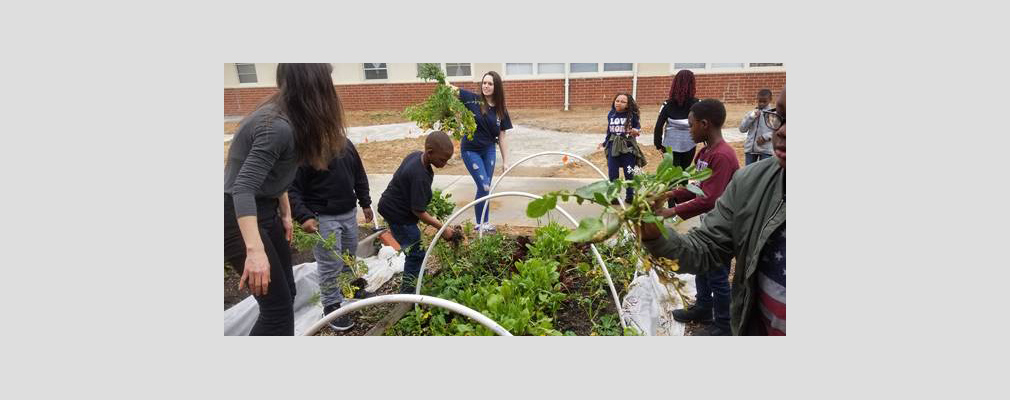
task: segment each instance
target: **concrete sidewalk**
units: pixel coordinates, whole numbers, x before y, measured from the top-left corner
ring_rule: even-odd
[[[517,125],[506,132],[506,139],[510,155],[510,162],[517,161],[527,156],[547,151],[564,151],[584,157],[596,151],[598,146],[604,139],[604,134],[558,132]],[[356,146],[366,141],[370,142],[395,140],[405,138],[415,138],[424,134],[414,123],[402,123],[361,127],[352,127],[347,129],[347,136]],[[539,157],[527,161],[522,165],[533,167],[549,167],[558,165],[561,156],[555,157]],[[737,128],[723,129],[723,136],[727,142],[744,141],[746,134],[741,134]],[[638,141],[643,148],[651,148],[653,139],[650,131],[638,137]],[[496,148],[497,165],[501,165],[501,152]],[[232,135],[224,135],[224,142],[232,141]]]
[[[494,225],[529,226],[538,226],[553,220],[574,228],[563,215],[555,210],[550,212],[539,221],[527,217],[525,213],[527,205],[532,199],[516,196],[492,198],[489,219]],[[495,189],[495,193],[511,191],[526,192],[539,195],[558,190],[567,190],[571,191],[601,179],[581,178],[561,178],[515,177],[509,175]],[[450,199],[456,203],[455,212],[475,199],[476,187],[470,175],[438,175],[437,170],[431,187],[452,194]],[[392,178],[392,174],[368,174],[373,210],[378,218],[378,201]],[[587,202],[580,206],[573,200],[566,203],[559,202],[559,207],[563,208],[578,221],[585,217],[599,216],[603,208]],[[452,222],[453,226],[468,221],[475,222],[475,211],[471,208]],[[697,223],[697,217],[690,221],[686,221],[678,226],[678,230],[689,228]],[[363,220],[363,215],[359,208],[359,220]],[[495,181],[500,178],[496,176]]]

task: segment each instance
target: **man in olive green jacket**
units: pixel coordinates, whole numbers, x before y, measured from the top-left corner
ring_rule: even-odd
[[[725,191],[698,227],[681,236],[667,227],[668,239],[664,239],[655,224],[642,224],[643,243],[648,251],[655,256],[679,261],[679,273],[695,274],[726,265],[735,255],[737,264],[732,286],[731,315],[731,329],[734,335],[761,334],[785,334],[785,231],[786,209],[785,198],[786,124],[786,93],[784,88],[779,97],[775,111],[765,111],[763,117],[775,130],[772,141],[775,156],[752,164],[736,172]],[[776,273],[770,272],[775,259],[779,269]],[[773,276],[778,282],[773,282],[766,276]],[[663,204],[662,198],[656,204]]]

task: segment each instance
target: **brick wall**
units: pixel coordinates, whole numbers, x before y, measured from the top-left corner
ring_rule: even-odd
[[[406,106],[420,102],[432,93],[435,83],[401,83],[397,84],[377,84],[337,85],[336,89],[346,110],[402,110]],[[767,88],[777,94],[785,84],[786,74],[782,72],[770,73],[697,74],[697,98],[716,98],[728,103],[751,103],[759,89]],[[507,104],[511,108],[549,108],[564,109],[564,79],[506,81]],[[588,78],[570,79],[570,105],[575,106],[607,106],[617,92],[632,92],[633,77],[614,77],[610,78]],[[224,92],[224,115],[243,115],[252,111],[263,99],[276,92],[276,88],[226,88]],[[638,77],[637,103],[644,105],[658,105],[667,97],[673,76]],[[465,82],[456,86],[475,92],[479,91],[477,83]]]

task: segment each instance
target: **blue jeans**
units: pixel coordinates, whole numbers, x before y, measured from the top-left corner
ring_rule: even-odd
[[[619,176],[619,171],[624,170],[624,179],[629,180],[633,179],[633,174],[630,170],[636,166],[636,159],[634,155],[629,153],[620,155],[616,157],[611,157],[609,154],[609,150],[604,150],[607,154],[607,161],[609,180],[612,182],[616,180]],[[626,190],[626,203],[631,202],[634,193],[632,188],[628,187]]]
[[[476,185],[476,193],[475,200],[488,195],[492,181],[496,158],[496,154],[494,144],[478,151],[466,150],[461,150],[461,157],[467,170],[470,174]],[[484,208],[487,202],[485,201],[475,205],[474,209],[476,217],[474,221],[478,224],[488,221],[483,220],[483,214]]]
[[[406,254],[403,277],[401,286],[400,293],[409,293],[411,294],[415,292],[417,278],[425,254],[425,250],[422,246],[421,240],[421,233],[416,223],[414,224],[396,224],[390,223],[389,226],[394,239],[400,244],[401,248]]]
[[[334,255],[333,251],[342,255],[345,252],[350,252],[353,256],[357,251],[358,229],[356,217],[357,213],[356,207],[343,214],[335,215],[318,215],[319,232],[322,237],[328,238],[331,233],[335,235],[336,241],[332,251],[325,249],[320,242],[313,250],[314,255],[317,261],[317,268],[321,298],[322,306],[339,305],[344,299],[337,280],[339,274],[348,269],[341,258]]]
[[[766,159],[771,157],[771,154],[753,153],[745,153],[745,165],[749,165],[755,162]]]
[[[712,309],[714,313],[714,323],[715,325],[728,331],[730,330],[730,312],[729,314],[731,292],[728,277],[731,266],[728,264],[722,267],[711,269],[707,272],[696,275],[697,301],[696,306],[705,309]]]

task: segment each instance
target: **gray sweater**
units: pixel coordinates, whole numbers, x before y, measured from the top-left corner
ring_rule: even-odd
[[[744,146],[745,153],[751,153],[772,155],[773,151],[771,142],[773,131],[765,124],[764,119],[760,115],[756,118],[751,115],[756,109],[747,112],[743,118],[739,126],[739,131],[747,134]],[[762,136],[767,140],[764,144],[758,145],[756,140],[757,136]],[[769,108],[763,109],[768,110]]]
[[[268,105],[257,110],[240,126],[231,143],[225,168],[225,179],[224,192],[232,195],[237,218],[256,214],[255,198],[276,198],[283,194],[294,179],[297,168],[293,131],[287,120],[282,116],[269,119],[275,106]]]

